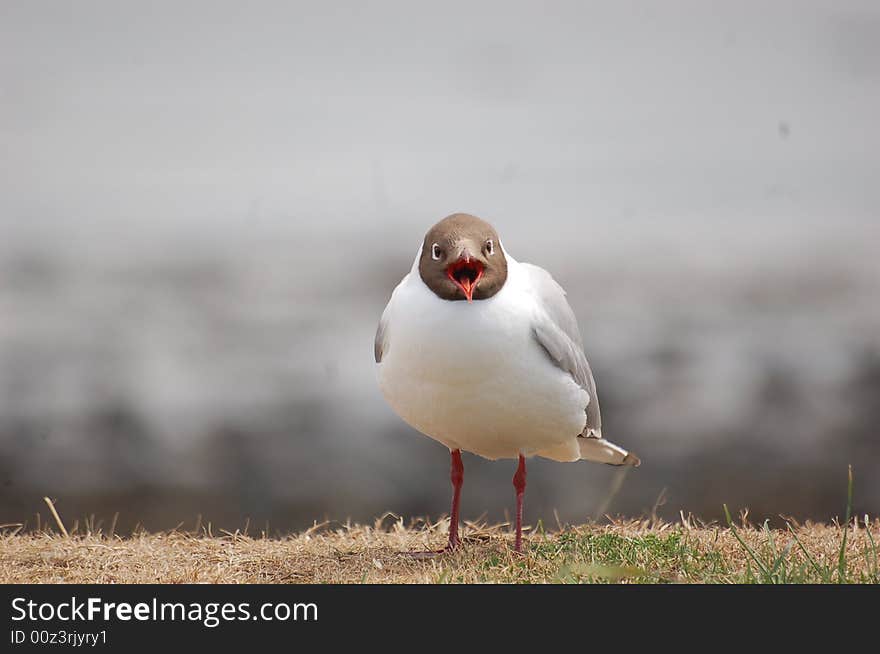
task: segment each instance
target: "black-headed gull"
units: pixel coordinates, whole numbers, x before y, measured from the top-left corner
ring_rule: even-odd
[[[459,499],[463,476],[461,449],[491,459],[518,458],[519,464],[513,480],[517,501],[515,550],[521,551],[523,497],[526,484],[526,458],[535,455],[559,461],[589,460],[615,465],[640,465],[637,456],[602,438],[600,411],[593,376],[585,355],[577,321],[560,285],[543,268],[516,261],[506,252],[493,226],[468,214],[452,214],[428,230],[410,271],[394,290],[380,320],[374,343],[380,389],[393,409],[412,427],[447,446],[451,452],[452,509],[447,550],[458,546]]]

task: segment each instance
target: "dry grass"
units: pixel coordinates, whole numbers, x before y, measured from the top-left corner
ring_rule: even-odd
[[[137,533],[128,537],[42,531],[27,534],[8,528],[0,538],[0,582],[7,583],[214,583],[570,583],[574,582],[797,583],[880,583],[877,558],[880,521],[866,517],[849,521],[846,531],[840,525],[803,524],[782,531],[747,525],[735,528],[649,520],[591,524],[545,532],[540,526],[526,537],[527,554],[519,555],[511,550],[512,538],[508,527],[469,523],[464,526],[465,546],[457,553],[416,560],[408,553],[443,546],[448,522],[405,526],[403,520],[386,517],[372,526],[320,524],[303,533],[283,538],[251,537],[238,532],[214,537],[205,532]]]

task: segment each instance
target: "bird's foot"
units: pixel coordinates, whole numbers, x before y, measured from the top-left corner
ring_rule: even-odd
[[[434,558],[441,555],[454,552],[460,549],[461,545],[461,540],[457,538],[455,540],[451,540],[446,546],[438,550],[433,550],[409,552],[408,554],[411,558],[420,559],[427,559]]]
[[[439,550],[415,551],[406,553],[407,556],[413,559],[420,560],[431,559],[439,556],[443,554],[448,551],[448,548],[444,548]]]
[[[514,557],[521,558],[527,558],[527,553],[524,547],[517,547],[515,546],[510,550]]]

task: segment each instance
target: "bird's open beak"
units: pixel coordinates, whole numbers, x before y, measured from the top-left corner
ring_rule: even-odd
[[[468,302],[471,303],[473,299],[473,294],[476,287],[484,272],[484,267],[483,263],[473,256],[468,250],[464,250],[456,261],[449,265],[446,272],[449,279],[459,287],[464,294]]]

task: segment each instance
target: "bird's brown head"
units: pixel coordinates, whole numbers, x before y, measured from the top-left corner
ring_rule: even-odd
[[[422,281],[439,297],[447,301],[465,300],[469,302],[490,298],[501,289],[507,278],[507,262],[495,229],[483,220],[468,214],[457,213],[448,216],[433,226],[426,234],[419,262],[419,271]]]

